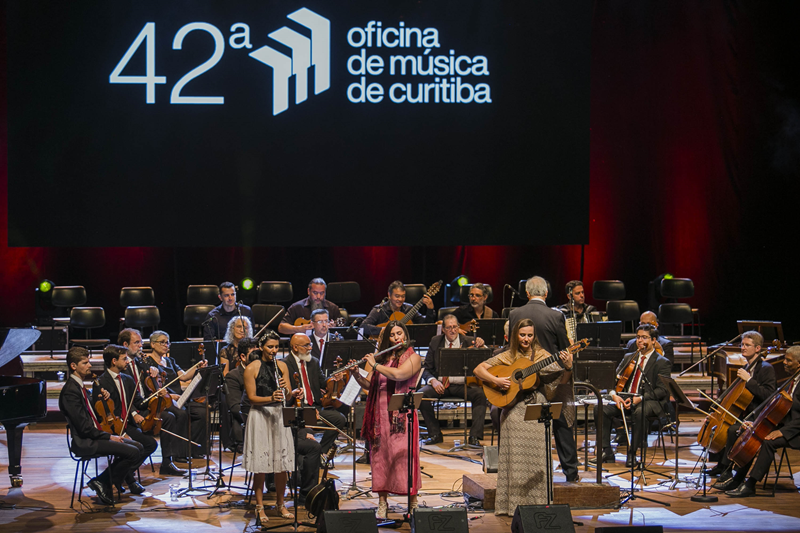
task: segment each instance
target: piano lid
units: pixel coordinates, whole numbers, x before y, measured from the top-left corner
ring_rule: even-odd
[[[5,329],[0,329],[0,367],[4,366],[31,346],[40,336],[41,332],[35,329],[29,328],[17,328]]]

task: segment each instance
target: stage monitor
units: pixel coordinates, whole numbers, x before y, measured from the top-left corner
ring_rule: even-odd
[[[591,31],[592,2],[462,0],[457,2],[292,0],[84,2],[6,1],[8,183],[8,240],[10,246],[315,246],[564,245],[588,243]],[[447,228],[430,224],[438,218],[447,221]],[[321,230],[319,220],[334,221]]]

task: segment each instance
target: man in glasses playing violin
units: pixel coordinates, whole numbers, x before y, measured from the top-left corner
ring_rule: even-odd
[[[658,351],[659,346],[661,347],[662,355],[670,361],[670,363],[674,362],[674,347],[673,342],[662,336],[660,334],[656,340],[656,350]],[[646,311],[640,315],[640,325],[648,324],[658,329],[658,322],[656,314],[651,311]],[[626,345],[626,353],[630,353],[636,351],[636,338],[632,338]]]
[[[763,336],[754,330],[743,333],[740,346],[742,355],[747,361],[749,367],[755,365],[750,372],[745,368],[740,368],[737,372],[737,378],[741,379],[746,382],[745,387],[754,397],[742,414],[741,418],[745,418],[764,401],[775,392],[777,385],[775,371],[771,364],[762,359],[758,364],[763,343]],[[707,472],[711,476],[720,476],[712,488],[725,491],[738,488],[744,480],[747,473],[747,468],[738,469],[735,476],[731,473],[733,465],[728,455],[738,437],[741,425],[737,421],[728,428],[726,444],[720,460],[717,465]]]

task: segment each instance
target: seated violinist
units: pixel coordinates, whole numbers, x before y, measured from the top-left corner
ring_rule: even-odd
[[[756,486],[768,472],[774,460],[775,452],[782,448],[800,449],[800,386],[800,347],[794,346],[788,349],[784,356],[784,368],[791,377],[779,390],[786,392],[791,398],[792,402],[788,412],[783,419],[778,428],[767,434],[754,460],[752,469],[746,482],[740,483],[737,488],[727,491],[726,494],[732,497],[747,497],[755,495]],[[747,473],[749,464],[736,473],[743,472],[742,480]],[[753,426],[749,420],[744,423]],[[769,408],[769,404],[764,408]]]
[[[603,405],[602,462],[613,463],[616,458],[610,444],[610,435],[613,417],[621,417],[627,410],[630,415],[628,419],[633,427],[633,442],[629,442],[626,467],[631,467],[635,461],[637,446],[643,446],[642,457],[646,452],[645,427],[640,423],[643,407],[645,420],[649,417],[664,414],[665,410],[664,404],[669,396],[667,388],[659,376],[670,377],[670,366],[669,360],[655,352],[655,342],[658,336],[658,330],[650,325],[641,325],[636,329],[637,352],[626,354],[617,369],[617,377],[623,379],[618,382],[618,386],[625,381],[624,386],[620,392],[614,391],[610,392],[614,405]],[[598,407],[595,407],[595,420]],[[624,376],[628,376],[626,382]]]
[[[145,420],[141,412],[147,410],[147,405],[137,390],[133,378],[122,371],[131,363],[126,348],[113,344],[105,347],[103,354],[105,371],[97,380],[98,385],[93,388],[92,403],[96,405],[101,396],[101,390],[109,391],[110,401],[107,405],[113,405],[113,414],[123,422],[123,434],[142,445],[143,449],[140,459],[135,465],[136,470],[157,448],[157,443],[154,437],[143,432],[140,426]],[[136,480],[132,473],[129,473],[125,480],[132,494],[140,494],[144,492],[144,488]],[[102,413],[98,412],[98,416],[103,417]]]
[[[754,330],[743,333],[740,346],[742,355],[747,359],[749,371],[745,368],[737,370],[737,378],[745,382],[745,388],[752,394],[753,399],[742,413],[741,419],[747,418],[757,407],[775,392],[777,385],[775,371],[771,364],[761,358],[760,354],[763,343],[763,336]],[[719,463],[707,472],[711,476],[721,475],[712,488],[725,491],[734,489],[741,485],[747,473],[747,469],[738,469],[736,476],[732,476],[732,461],[727,457],[740,432],[741,424],[734,422],[728,429],[726,437],[726,444]],[[720,401],[724,402],[727,394],[722,394]]]
[[[250,406],[245,392],[244,373],[252,354],[254,359],[261,357],[261,352],[258,347],[258,340],[249,337],[241,340],[238,345],[238,356],[239,364],[235,365],[225,378],[225,400],[231,416],[231,439],[240,446],[244,438],[244,426]]]
[[[90,404],[90,397],[83,385],[84,381],[92,379],[91,363],[88,350],[81,347],[72,347],[67,354],[67,360],[69,376],[59,396],[59,408],[66,418],[71,433],[71,451],[80,456],[97,454],[110,455],[114,457],[110,467],[88,482],[87,486],[94,491],[103,503],[109,505],[113,504],[113,487],[120,487],[125,479],[129,479],[140,462],[143,451],[141,444],[103,430],[95,411]],[[109,391],[100,391],[103,400],[110,398]]]

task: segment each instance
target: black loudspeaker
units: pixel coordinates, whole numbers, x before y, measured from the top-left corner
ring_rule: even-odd
[[[568,532],[573,533],[575,532],[569,505],[563,504],[557,505],[519,505],[515,511],[512,521],[511,529],[512,533],[531,533],[543,531],[554,533]]]
[[[414,510],[411,528],[412,533],[436,533],[440,532],[455,533],[468,533],[467,513],[465,508],[441,508],[437,509],[429,508],[418,508]]]
[[[378,533],[377,523],[375,515],[374,509],[358,509],[354,510],[330,510],[326,511],[321,515],[317,530],[318,533]]]
[[[599,527],[595,528],[595,533],[663,533],[663,526],[659,525],[654,526],[619,526]]]

